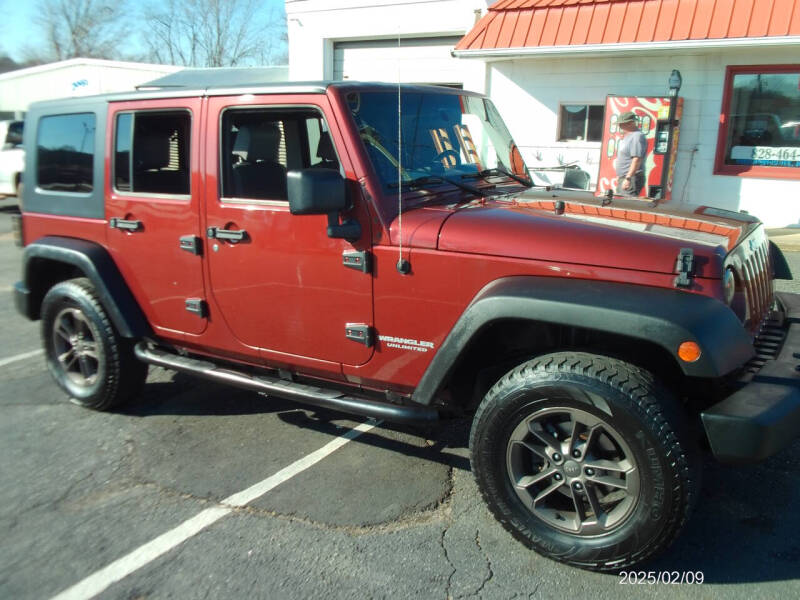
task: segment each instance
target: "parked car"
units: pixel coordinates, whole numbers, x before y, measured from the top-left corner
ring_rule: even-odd
[[[22,183],[22,175],[24,168],[24,152],[22,144],[23,121],[0,121],[0,138],[3,142],[0,151],[0,198],[7,196],[19,196]]]
[[[26,185],[20,226],[24,245],[23,278],[15,287],[16,307],[29,319],[40,319],[48,369],[65,393],[84,407],[107,410],[138,397],[149,363],[308,404],[396,422],[427,423],[456,414],[472,415],[471,465],[483,498],[500,523],[526,546],[557,560],[586,569],[617,570],[642,562],[670,545],[685,525],[699,494],[702,447],[726,463],[763,460],[796,439],[800,425],[797,351],[800,346],[800,296],[773,293],[773,277],[788,277],[782,255],[768,240],[761,222],[748,215],[702,206],[690,209],[534,187],[519,151],[491,100],[478,94],[446,88],[336,82],[237,85],[217,70],[180,88],[33,103],[26,119]]]

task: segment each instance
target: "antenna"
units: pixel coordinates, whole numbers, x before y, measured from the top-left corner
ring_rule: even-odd
[[[396,266],[398,273],[405,275],[411,272],[411,266],[409,261],[403,258],[402,247],[402,195],[403,191],[402,186],[402,112],[401,89],[400,64],[400,57],[401,45],[400,30],[398,26],[397,49],[398,47],[397,60],[397,91],[398,137],[397,171],[398,183],[398,250],[399,254]]]

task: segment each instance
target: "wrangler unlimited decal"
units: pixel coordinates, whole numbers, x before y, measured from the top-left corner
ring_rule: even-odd
[[[380,341],[385,343],[387,347],[420,352],[428,352],[428,350],[434,349],[434,343],[427,341],[419,341],[415,339],[387,336],[382,336],[378,336]]]

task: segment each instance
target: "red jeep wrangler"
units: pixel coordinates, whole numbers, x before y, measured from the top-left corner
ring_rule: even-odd
[[[137,395],[150,363],[309,404],[400,422],[428,422],[449,414],[475,414],[470,437],[473,471],[490,510],[515,537],[542,554],[586,569],[617,570],[649,558],[677,538],[698,495],[701,446],[725,462],[760,461],[790,443],[800,430],[799,350],[800,298],[772,293],[775,276],[789,277],[786,264],[756,218],[705,206],[690,212],[614,197],[602,198],[533,186],[521,156],[494,105],[482,95],[452,89],[351,83],[233,85],[222,72],[198,77],[191,87],[34,103],[25,122],[26,180],[21,227],[24,242],[23,277],[14,290],[19,311],[29,319],[40,319],[49,370],[67,394],[88,408],[108,409]]]

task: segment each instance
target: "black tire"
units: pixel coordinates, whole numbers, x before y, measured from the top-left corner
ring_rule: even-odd
[[[132,341],[120,337],[99,300],[94,287],[87,278],[77,278],[58,283],[47,292],[42,303],[42,337],[48,369],[57,383],[70,397],[71,401],[81,406],[97,410],[109,410],[138,394],[147,374],[148,366],[135,358]]]
[[[477,410],[470,435],[471,465],[480,490],[492,513],[505,528],[528,547],[548,557],[581,568],[602,571],[617,571],[649,559],[672,543],[686,522],[699,492],[700,457],[684,415],[675,398],[645,370],[613,358],[577,352],[540,356],[513,369],[492,387]]]

